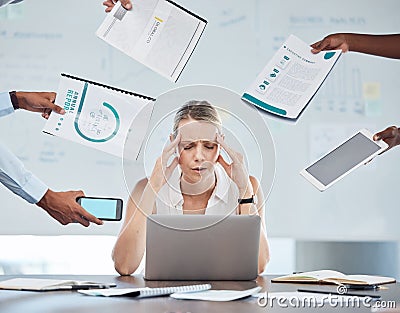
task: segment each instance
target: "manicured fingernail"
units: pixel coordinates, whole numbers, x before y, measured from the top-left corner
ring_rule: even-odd
[[[126,6],[126,9],[129,10],[133,7],[132,6],[129,2]]]
[[[63,109],[60,111],[60,114],[65,114],[66,111]]]

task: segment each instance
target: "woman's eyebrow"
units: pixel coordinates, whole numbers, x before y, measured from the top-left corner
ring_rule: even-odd
[[[199,140],[183,141],[179,142],[182,144],[192,144],[198,142],[204,143],[207,144],[207,143],[214,144],[218,144],[216,143],[218,142],[207,139],[201,139]]]

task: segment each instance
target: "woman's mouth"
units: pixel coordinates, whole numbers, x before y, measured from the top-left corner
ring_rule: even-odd
[[[197,173],[201,173],[207,169],[203,167],[195,167],[191,169]]]

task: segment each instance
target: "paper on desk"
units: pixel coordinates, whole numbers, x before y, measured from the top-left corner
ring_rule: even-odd
[[[247,297],[259,292],[261,289],[261,287],[256,287],[251,289],[239,291],[233,290],[212,290],[196,292],[188,293],[174,293],[169,296],[176,299],[189,300],[194,300],[217,301],[231,301]]]

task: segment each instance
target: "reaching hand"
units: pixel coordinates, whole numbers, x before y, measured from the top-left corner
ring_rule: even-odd
[[[339,34],[333,34],[329,35],[322,40],[315,43],[310,46],[314,49],[310,51],[315,54],[325,50],[337,50],[341,49],[343,53],[348,52],[349,50],[349,44],[345,35],[346,34],[341,34],[337,33]]]
[[[37,204],[39,207],[43,208],[46,212],[63,225],[66,225],[70,223],[79,223],[86,227],[90,225],[90,222],[92,222],[102,226],[103,222],[83,209],[76,201],[77,198],[84,196],[84,192],[80,191],[55,192],[49,189],[42,198]]]
[[[103,5],[106,6],[105,12],[110,12],[118,0],[107,0],[103,2]],[[132,7],[131,1],[129,0],[119,0],[124,8],[128,10],[130,10]]]
[[[376,142],[378,140],[382,140],[388,144],[389,146],[385,151],[389,150],[395,146],[400,144],[400,129],[395,126],[391,126],[382,131],[375,134],[373,138]]]
[[[167,163],[170,158],[175,152],[180,142],[181,136],[179,132],[175,139],[163,150],[162,155],[158,158],[156,162],[152,173],[150,177],[149,182],[152,187],[157,193],[166,182],[171,177],[172,173],[178,164],[178,157],[175,157],[169,166]]]
[[[48,119],[52,111],[54,111],[59,114],[64,114],[65,110],[61,107],[55,104],[54,103],[56,97],[56,93],[52,92],[16,92],[16,96],[18,101],[18,106],[23,109],[34,112],[41,112],[43,118]]]
[[[253,195],[252,186],[250,182],[248,173],[244,164],[244,159],[243,155],[233,150],[226,144],[222,135],[217,134],[217,141],[221,146],[227,153],[232,160],[232,164],[228,164],[223,158],[220,154],[217,160],[222,166],[226,172],[229,177],[235,182],[239,190],[240,196],[242,196],[245,194],[249,194]]]

